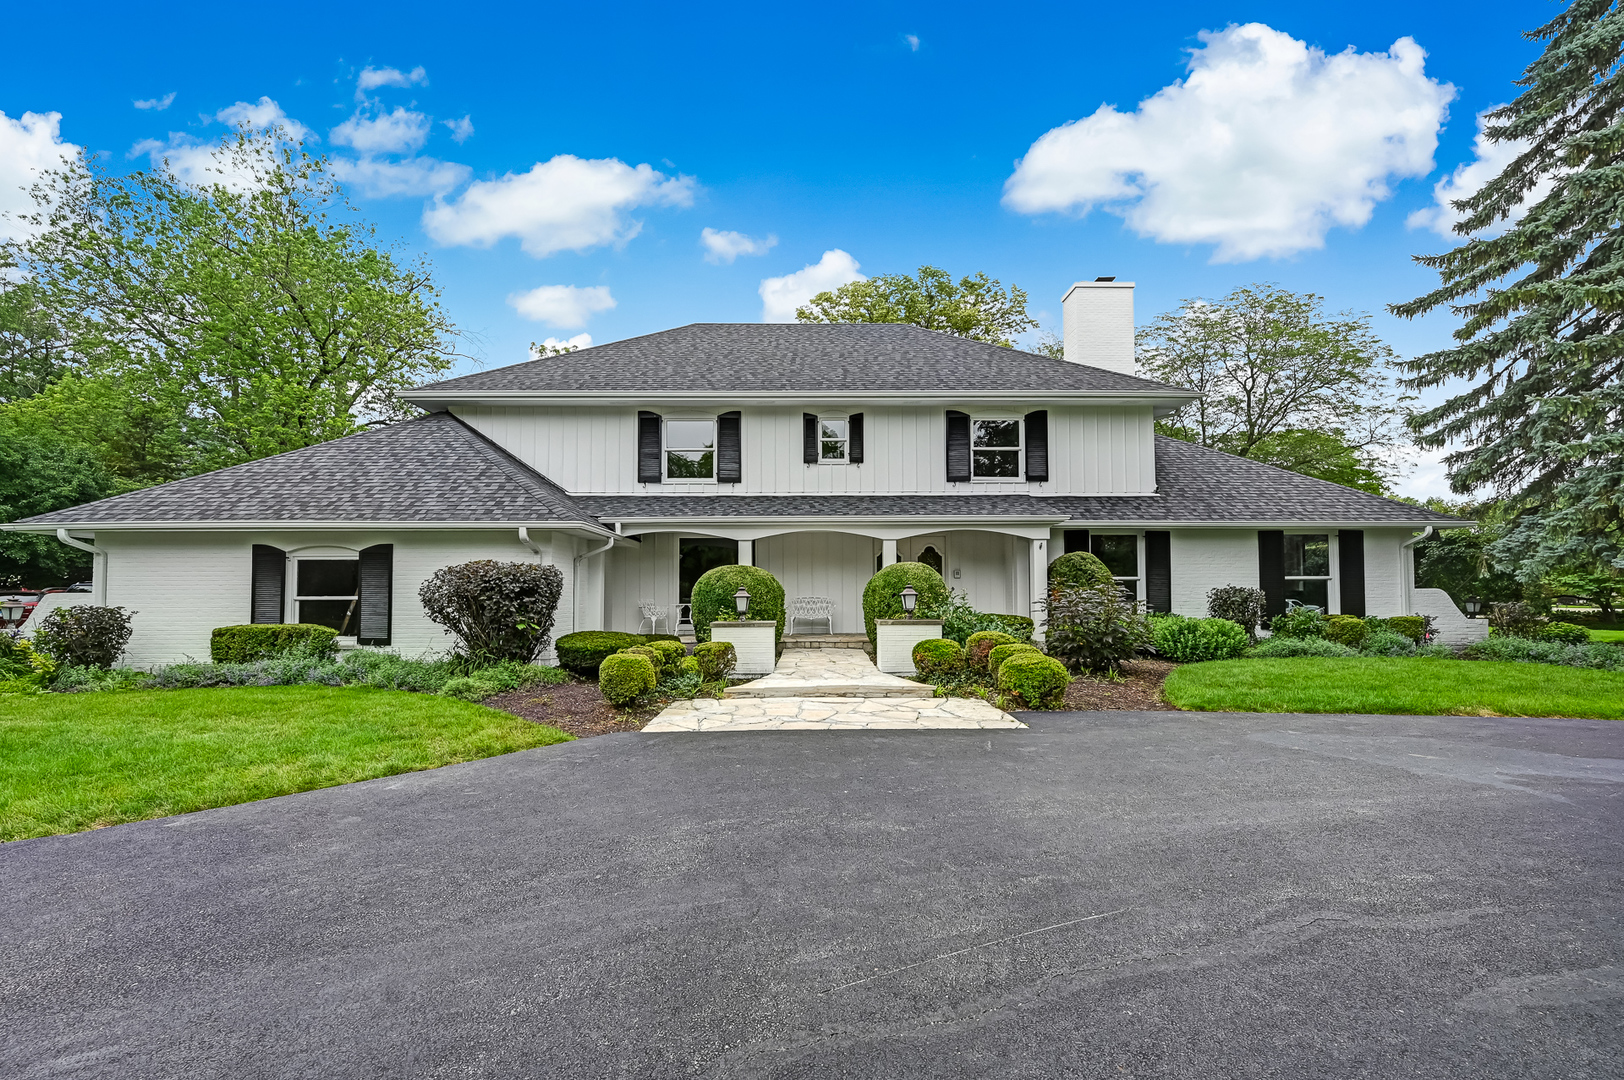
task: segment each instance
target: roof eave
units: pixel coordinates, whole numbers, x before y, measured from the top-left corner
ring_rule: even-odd
[[[1188,391],[1031,389],[1027,390],[782,390],[760,391],[738,390],[675,391],[537,390],[510,391],[488,390],[436,390],[425,388],[401,392],[398,397],[422,406],[465,404],[503,405],[595,401],[610,405],[647,404],[652,398],[696,403],[707,402],[730,403],[742,400],[763,402],[810,401],[871,402],[878,404],[907,404],[915,402],[949,402],[969,400],[1019,401],[1085,401],[1097,404],[1151,404],[1158,407],[1176,408],[1197,400],[1200,395]]]
[[[198,532],[269,531],[276,530],[309,531],[453,530],[513,530],[521,527],[541,531],[582,533],[599,539],[618,535],[598,522],[574,521],[565,522],[532,519],[457,521],[385,520],[316,520],[262,519],[258,520],[120,520],[81,522],[22,522],[0,523],[0,531],[53,535],[62,528],[72,532],[120,531]]]

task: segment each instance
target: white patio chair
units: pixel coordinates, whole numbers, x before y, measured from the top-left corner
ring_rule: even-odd
[[[835,602],[825,597],[798,597],[791,600],[788,606],[789,626],[789,633],[794,634],[796,621],[815,622],[824,622],[827,628],[826,633],[833,634],[832,623]]]
[[[647,623],[649,627],[648,633],[654,634],[659,632],[659,623],[666,622],[669,633],[668,611],[666,607],[651,599],[647,599],[640,602],[640,614],[639,633],[641,633],[643,624]]]

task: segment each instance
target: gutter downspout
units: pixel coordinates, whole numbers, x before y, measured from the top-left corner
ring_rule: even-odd
[[[82,540],[70,536],[67,528],[59,528],[56,532],[57,539],[65,545],[93,554],[93,584],[92,595],[93,603],[99,607],[106,607],[106,582],[108,563],[108,552]]]
[[[615,533],[601,547],[593,549],[575,557],[573,565],[572,590],[572,629],[579,630],[581,589],[580,584],[583,564],[588,560],[607,551],[613,547],[619,537],[620,523],[616,521],[614,525]]]
[[[1414,546],[1435,535],[1435,528],[1428,524],[1420,534],[1401,544],[1401,564],[1400,568],[1401,582],[1401,615],[1412,613],[1414,608],[1413,597],[1415,569],[1414,560]]]
[[[537,558],[540,564],[543,554],[541,547],[531,538],[527,527],[518,527],[518,536],[520,543],[531,551]]]

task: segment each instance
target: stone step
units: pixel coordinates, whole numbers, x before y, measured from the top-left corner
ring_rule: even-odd
[[[871,647],[867,635],[853,634],[804,635],[785,635],[782,640],[785,648],[806,649],[843,649],[866,650]]]
[[[922,684],[914,684],[898,679],[893,682],[880,684],[876,681],[803,680],[769,676],[765,678],[731,687],[724,692],[724,698],[870,697],[877,698],[934,698],[934,687]]]

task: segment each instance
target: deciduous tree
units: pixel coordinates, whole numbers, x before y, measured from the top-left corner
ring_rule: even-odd
[[[820,293],[795,313],[800,322],[905,323],[1006,347],[1013,347],[1015,338],[1038,325],[1027,313],[1027,296],[1019,287],[1008,287],[980,272],[954,281],[948,272],[929,265],[920,267],[916,275],[888,274],[840,286],[837,290]]]

